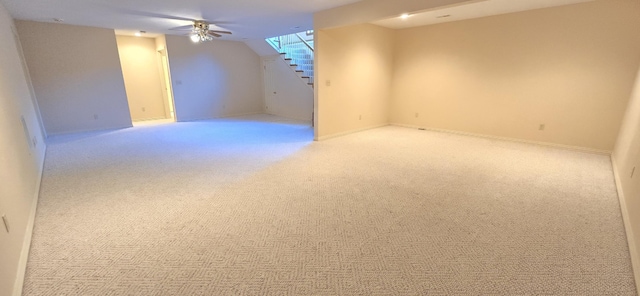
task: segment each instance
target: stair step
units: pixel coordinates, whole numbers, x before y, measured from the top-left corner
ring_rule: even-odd
[[[309,57],[303,57],[291,56],[287,56],[287,58],[291,58],[299,61],[313,61],[313,58]]]
[[[300,74],[301,79],[307,79],[308,83],[306,84],[314,88],[314,55],[306,46],[302,47],[297,46],[287,46],[281,49],[284,51],[279,53],[282,57],[284,61],[288,62],[289,66],[294,68],[293,70],[298,74]]]

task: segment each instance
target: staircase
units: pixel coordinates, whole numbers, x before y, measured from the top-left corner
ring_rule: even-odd
[[[313,31],[306,31],[277,37],[267,38],[266,41],[279,52],[281,57],[285,60],[298,75],[302,79],[311,87],[314,88],[314,62]]]

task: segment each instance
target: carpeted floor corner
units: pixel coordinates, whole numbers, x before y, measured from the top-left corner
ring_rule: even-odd
[[[637,295],[609,156],[389,126],[316,143],[310,126],[264,115],[238,118],[139,127],[115,131],[53,137],[49,145],[23,295]]]

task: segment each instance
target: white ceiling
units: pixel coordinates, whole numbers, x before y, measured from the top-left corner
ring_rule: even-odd
[[[171,34],[178,35],[187,33],[170,29],[191,24],[190,20],[203,19],[217,24],[213,29],[231,30],[234,35],[222,37],[228,40],[257,39],[313,29],[313,13],[354,3],[360,2],[362,7],[367,7],[367,1],[373,2],[377,0],[197,0],[0,0],[15,19],[45,22],[54,22],[54,19],[62,19],[66,24],[90,26],[114,29],[120,34],[132,34],[137,31],[148,31],[146,36],[152,37],[158,34]],[[423,11],[406,11],[412,15],[404,21],[395,16],[391,18],[374,22],[375,24],[391,28],[405,28],[514,12],[577,3],[595,0],[480,0],[465,4]],[[416,0],[412,2],[425,4],[427,0]],[[447,18],[436,18],[443,15],[452,15]]]
[[[458,5],[419,12],[406,12],[411,15],[406,19],[402,19],[397,16],[391,18],[373,22],[374,24],[394,29],[399,29],[462,20],[510,13],[565,5],[593,1],[595,0],[481,0],[466,4]]]
[[[169,29],[191,24],[190,19],[203,19],[219,24],[218,29],[231,30],[234,34],[222,39],[233,40],[263,38],[303,31],[313,27],[313,13],[324,10],[360,1],[360,0],[220,0],[213,1],[200,0],[0,0],[15,19],[52,22],[54,18],[63,19],[66,24],[80,25],[115,29],[121,32],[145,30],[150,34],[183,34],[183,32]]]

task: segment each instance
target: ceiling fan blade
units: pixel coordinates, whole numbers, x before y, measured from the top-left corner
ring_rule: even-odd
[[[170,30],[193,30],[193,25],[186,25],[184,26],[177,27],[173,28],[168,29]]]
[[[206,34],[214,37],[222,37],[222,35],[215,33],[213,33],[210,31]]]
[[[212,31],[213,33],[222,34],[227,34],[231,35],[233,33],[229,31],[227,31],[213,30],[209,30],[210,34]]]
[[[234,22],[230,21],[223,21],[219,20],[205,19],[207,18],[203,19],[203,20],[213,25],[223,25],[234,24]]]

